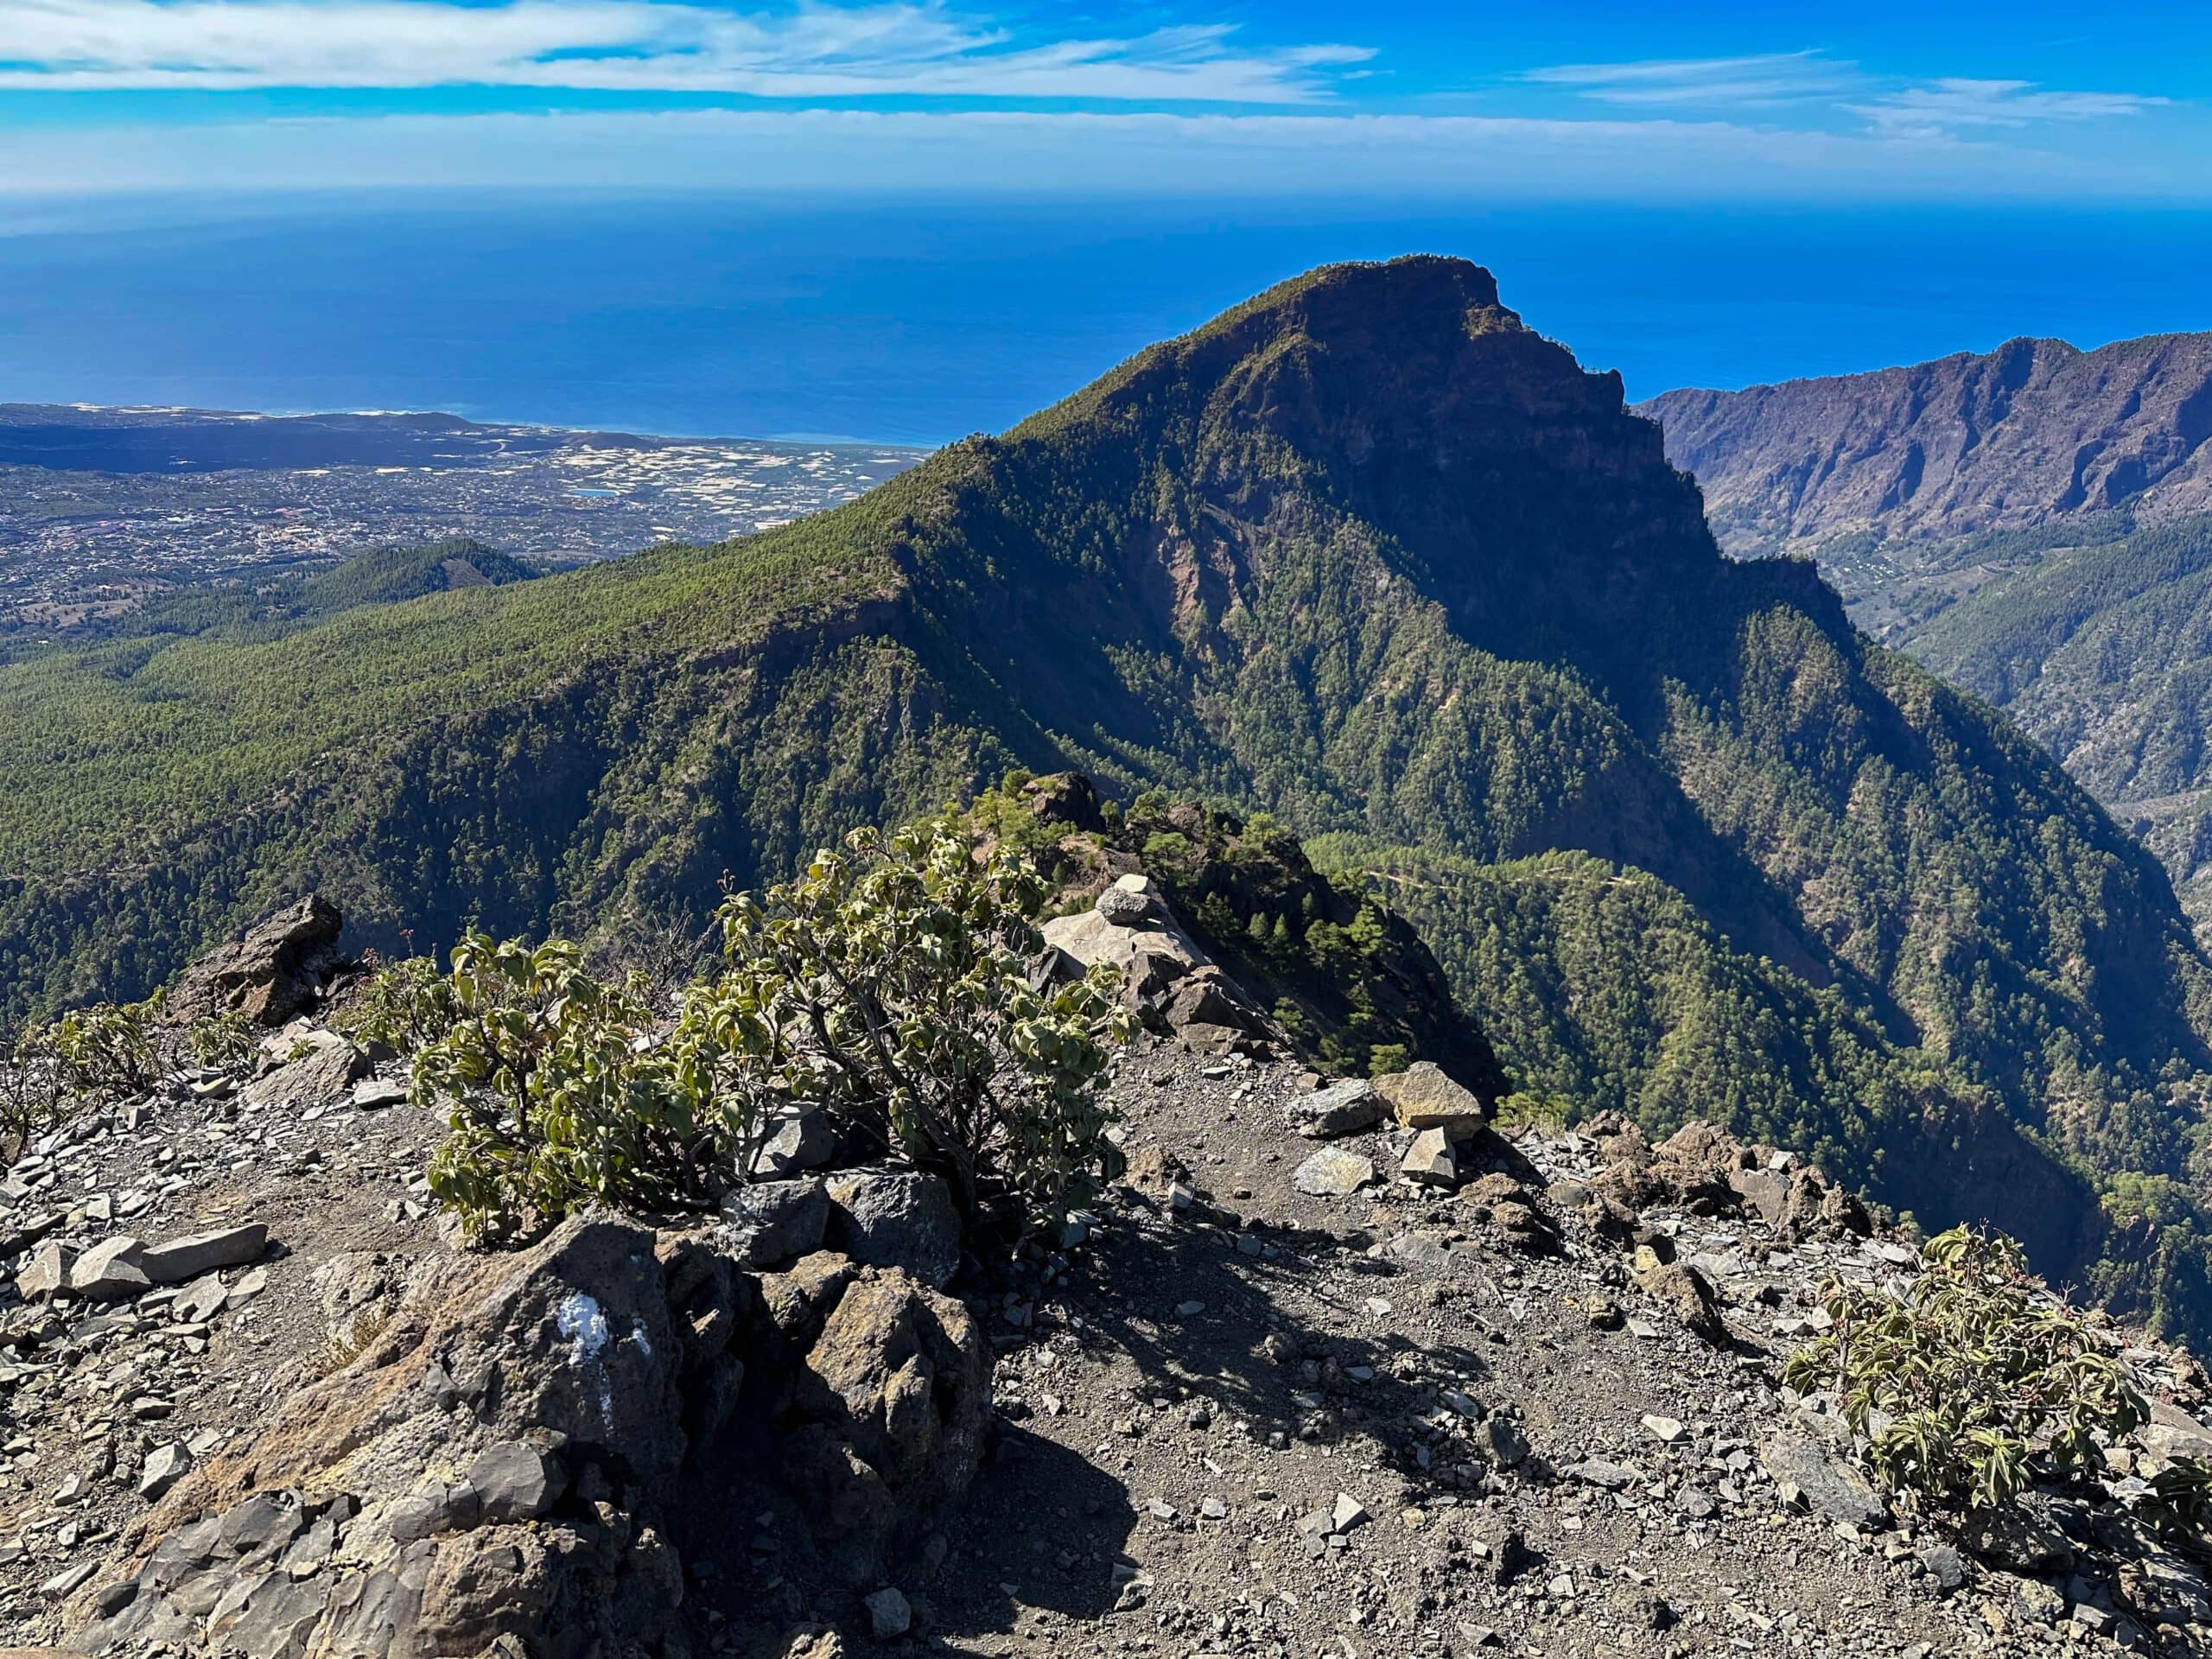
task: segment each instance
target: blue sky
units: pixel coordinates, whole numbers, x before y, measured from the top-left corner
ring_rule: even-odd
[[[657,188],[1259,196],[1321,192],[1402,198],[1836,202],[2212,203],[2212,5],[2131,5],[2120,28],[2075,3],[1928,0],[1837,7],[1579,0],[1539,7],[1189,0],[1176,4],[750,3],[748,0],[0,0],[0,194],[73,199],[104,191],[341,189],[403,186]]]

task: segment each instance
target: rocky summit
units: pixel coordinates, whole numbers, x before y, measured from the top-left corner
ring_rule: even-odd
[[[347,975],[238,1063],[185,1069],[25,1148],[7,1179],[0,1630],[12,1653],[335,1659],[406,1656],[814,1659],[845,1653],[1650,1655],[2212,1654],[2207,1555],[2155,1522],[2147,1484],[2176,1459],[2212,1452],[2212,1381],[2187,1353],[2093,1318],[2097,1350],[2152,1402],[2151,1417],[2075,1479],[2005,1507],[1943,1516],[1899,1502],[1873,1478],[1835,1395],[1783,1382],[1786,1357],[1828,1329],[1834,1283],[1903,1293],[1923,1267],[1919,1250],[1802,1157],[1696,1122],[1656,1142],[1622,1116],[1516,1125],[1436,1065],[1328,1081],[1243,997],[1235,1024],[1141,987],[1155,952],[1100,940],[1148,933],[1192,975],[1224,977],[1149,882],[1122,879],[1054,927],[1062,941],[1122,953],[1121,983],[1158,1010],[1116,1056],[1109,1090],[1127,1172],[1092,1207],[1008,1260],[969,1250],[938,1178],[812,1136],[710,1215],[584,1214],[504,1250],[466,1246],[431,1204],[420,1172],[443,1118],[407,1099],[391,1062],[341,1036]]]

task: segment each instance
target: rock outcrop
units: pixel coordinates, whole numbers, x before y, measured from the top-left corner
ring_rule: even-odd
[[[338,907],[319,895],[311,894],[254,924],[239,939],[213,950],[186,969],[169,992],[165,1007],[172,1017],[188,1021],[230,1012],[243,1013],[259,1025],[276,1026],[312,1007],[321,995],[324,979],[341,961],[337,949],[344,919]]]
[[[989,1351],[968,1312],[900,1273],[817,1255],[783,1275],[751,1274],[718,1250],[714,1235],[671,1238],[615,1220],[580,1218],[513,1255],[435,1258],[357,1357],[283,1400],[247,1443],[176,1478],[161,1504],[132,1529],[124,1570],[88,1579],[72,1605],[81,1622],[71,1646],[86,1653],[153,1643],[269,1659],[334,1659],[518,1651],[551,1656],[692,1652],[678,1539],[705,1513],[753,1513],[779,1496],[821,1516],[819,1548],[858,1583],[880,1569],[885,1548],[964,1491],[981,1459],[989,1402]]]
[[[1175,1035],[1187,1046],[1211,1053],[1249,1050],[1268,1043],[1274,1032],[1265,1016],[1230,976],[1211,962],[1176,919],[1155,883],[1139,872],[1122,874],[1102,892],[1090,909],[1046,922],[1045,938],[1063,957],[1063,971],[1079,972],[1103,963],[1118,971],[1122,1001],[1148,1029]]]

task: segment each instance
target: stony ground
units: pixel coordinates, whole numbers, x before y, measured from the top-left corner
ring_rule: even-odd
[[[2076,1547],[2026,1573],[1971,1558],[1943,1535],[1855,1510],[1864,1490],[1821,1478],[1821,1426],[1779,1389],[1780,1358],[1819,1321],[1814,1290],[1833,1271],[1887,1280],[1911,1259],[1896,1242],[1843,1233],[1785,1245],[1763,1221],[1649,1207],[1637,1227],[1716,1287],[1726,1329],[1709,1341],[1637,1284],[1634,1241],[1593,1237],[1574,1199],[1605,1162],[1598,1144],[1574,1135],[1481,1139],[1467,1157],[1499,1173],[1454,1193],[1394,1178],[1410,1135],[1381,1128],[1323,1143],[1294,1135],[1287,1121],[1310,1084],[1294,1068],[1147,1044],[1124,1057],[1116,1085],[1132,1169],[1084,1240],[995,1282],[962,1281],[988,1319],[998,1356],[996,1437],[968,1503],[893,1580],[914,1615],[901,1644],[961,1651],[1262,1655],[1902,1655],[2212,1650],[2202,1569],[2101,1512],[2050,1516]],[[58,1242],[84,1251],[124,1233],[152,1244],[253,1221],[271,1240],[260,1257],[186,1283],[49,1306],[0,1291],[6,1465],[0,1483],[0,1641],[57,1640],[62,1599],[86,1586],[175,1471],[254,1431],[275,1400],[340,1363],[414,1263],[454,1247],[427,1209],[420,1170],[440,1126],[378,1077],[322,1077],[323,1105],[302,1105],[298,1087],[198,1079],[77,1124],[19,1161],[3,1191],[16,1271]],[[687,1560],[708,1650],[782,1649],[795,1625],[830,1624],[851,1647],[873,1645],[861,1592],[791,1571],[768,1529],[744,1553]],[[1302,1191],[1294,1173],[1323,1149],[1370,1160],[1378,1180],[1337,1197]],[[2202,1410],[2190,1368],[2154,1347],[2127,1351],[2153,1391]],[[1786,1487],[1767,1466],[1777,1441],[1814,1452]]]
[[[27,1643],[56,1636],[59,1603],[105,1561],[122,1531],[182,1470],[255,1430],[272,1400],[334,1363],[332,1325],[381,1281],[396,1287],[414,1259],[444,1246],[427,1205],[422,1166],[443,1128],[432,1114],[391,1101],[402,1090],[372,1077],[342,1086],[336,1102],[302,1105],[283,1088],[257,1088],[211,1074],[141,1101],[86,1116],[38,1144],[0,1185],[1,1220],[22,1258],[57,1243],[89,1249],[104,1240],[132,1236],[151,1244],[251,1222],[265,1225],[271,1243],[257,1262],[129,1298],[26,1304],[14,1293],[0,1321],[0,1402],[8,1462],[0,1479],[0,1616],[7,1638]],[[355,1090],[379,1105],[353,1106]]]
[[[1830,1270],[1888,1278],[1908,1254],[1893,1243],[1771,1249],[1763,1224],[1652,1215],[1722,1290],[1732,1343],[1715,1348],[1630,1283],[1625,1251],[1563,1220],[1562,1255],[1529,1255],[1508,1247],[1477,1205],[1397,1183],[1341,1198],[1307,1196],[1291,1178],[1316,1145],[1285,1132],[1285,1106],[1301,1092],[1292,1071],[1232,1061],[1204,1066],[1165,1048],[1131,1060],[1119,1084],[1135,1168],[1156,1177],[1109,1217],[1063,1277],[998,1308],[1002,1440],[971,1502],[932,1609],[944,1639],[959,1649],[1294,1656],[1505,1652],[1558,1656],[1760,1652],[1844,1656],[2112,1650],[2112,1633],[2204,1651],[2205,1581],[2189,1562],[2160,1558],[2177,1622],[2151,1628],[2113,1617],[2110,1595],[2074,1574],[2029,1578],[1965,1561],[1938,1533],[1844,1524],[1782,1497],[1758,1452],[1791,1418],[1778,1386],[1779,1360],[1817,1318],[1813,1291]],[[1536,1185],[1598,1173],[1589,1142],[1531,1136],[1492,1154],[1531,1160]],[[1389,1171],[1408,1136],[1376,1134],[1348,1144]],[[2165,1375],[2166,1355],[2135,1350],[2148,1372]],[[1188,1173],[1172,1198],[1160,1172]]]

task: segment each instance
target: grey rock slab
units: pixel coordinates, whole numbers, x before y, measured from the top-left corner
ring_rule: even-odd
[[[272,1106],[302,1107],[333,1104],[350,1099],[353,1084],[371,1069],[369,1056],[349,1042],[340,1040],[310,1043],[311,1052],[281,1065],[248,1084],[241,1096],[245,1106],[256,1109]]]
[[[187,1236],[144,1249],[138,1263],[151,1282],[161,1285],[181,1284],[226,1268],[244,1265],[257,1259],[267,1248],[268,1236],[265,1224],[254,1223]]]
[[[2066,1538],[2056,1528],[2040,1516],[2016,1510],[1978,1510],[1970,1513],[1959,1529],[1959,1541],[1965,1549],[1981,1560],[2027,1575],[2064,1572],[2075,1565],[2075,1551]]]
[[[1590,1459],[1567,1466],[1565,1472],[1585,1483],[1609,1491],[1619,1491],[1638,1484],[1642,1478],[1635,1471],[1619,1464],[1599,1459]]]
[[[170,1442],[156,1447],[149,1453],[142,1468],[137,1488],[140,1496],[149,1501],[158,1499],[191,1468],[193,1460],[191,1453],[181,1442]]]
[[[408,1086],[399,1080],[372,1077],[362,1079],[354,1087],[350,1096],[352,1104],[358,1109],[366,1110],[387,1109],[404,1103],[408,1097]]]
[[[826,1115],[818,1109],[806,1109],[785,1114],[768,1135],[753,1160],[753,1173],[757,1179],[780,1179],[823,1167],[836,1155],[837,1136]]]
[[[1960,1551],[1949,1545],[1933,1544],[1923,1548],[1917,1553],[1919,1561],[1940,1590],[1947,1593],[1961,1588],[1966,1581],[1967,1569],[1965,1560]]]
[[[818,1177],[762,1182],[733,1189],[722,1200],[721,1213],[731,1254],[749,1269],[772,1267],[820,1249],[830,1219],[830,1201],[827,1187]]]
[[[294,1659],[305,1652],[305,1640],[325,1611],[331,1586],[313,1580],[297,1581],[278,1571],[239,1579],[211,1611],[205,1629],[218,1651],[244,1655],[248,1659]]]
[[[217,1275],[211,1274],[186,1287],[171,1304],[172,1312],[181,1320],[205,1324],[225,1308],[230,1292]]]
[[[1401,1162],[1401,1173],[1419,1183],[1449,1188],[1457,1185],[1458,1166],[1452,1146],[1443,1129],[1431,1127],[1417,1133]]]
[[[1376,1170],[1371,1160],[1344,1148],[1326,1148],[1310,1156],[1297,1167],[1292,1179],[1300,1191],[1313,1196],[1344,1197],[1376,1180]]]
[[[1812,1509],[1830,1520],[1867,1530],[1878,1529],[1888,1520],[1888,1507],[1859,1471],[1833,1460],[1817,1443],[1802,1435],[1784,1432],[1770,1437],[1759,1448],[1760,1463],[1777,1483],[1791,1484]]]
[[[243,1559],[285,1546],[308,1524],[300,1493],[284,1489],[256,1494],[223,1513],[219,1520],[222,1543],[228,1552]]]
[[[67,1287],[78,1253],[59,1242],[49,1242],[39,1246],[15,1281],[16,1291],[26,1300],[54,1295]]]
[[[950,1188],[940,1178],[923,1173],[865,1169],[842,1173],[830,1179],[828,1193],[831,1206],[824,1236],[828,1246],[865,1265],[900,1268],[932,1288],[943,1289],[958,1271],[962,1225]]]
[[[2212,1459],[2212,1429],[2166,1402],[2153,1400],[2150,1405],[2150,1421],[2135,1431],[2135,1442],[2152,1456],[2170,1459],[2186,1457]]]
[[[887,1586],[864,1598],[863,1604],[868,1614],[872,1635],[877,1641],[890,1641],[906,1634],[913,1623],[912,1607],[906,1597],[896,1588]]]

